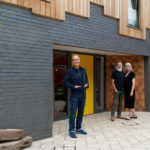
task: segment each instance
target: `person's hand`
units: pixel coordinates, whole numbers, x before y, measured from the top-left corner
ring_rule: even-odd
[[[132,93],[131,91],[130,96],[133,96],[133,92]]]
[[[88,86],[88,84],[85,84],[84,87],[87,88]]]
[[[75,85],[74,88],[77,89],[82,87],[78,85]]]
[[[116,88],[115,90],[116,94],[118,91]]]
[[[116,88],[115,90],[116,94],[118,91]]]

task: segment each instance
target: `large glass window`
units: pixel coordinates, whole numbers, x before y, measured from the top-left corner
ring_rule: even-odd
[[[128,24],[129,26],[139,28],[139,0],[128,0]]]

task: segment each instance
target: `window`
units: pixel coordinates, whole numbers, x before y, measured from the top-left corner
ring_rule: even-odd
[[[139,28],[139,0],[128,0],[128,25],[132,27]]]
[[[50,2],[50,0],[44,0],[42,1],[49,2]]]

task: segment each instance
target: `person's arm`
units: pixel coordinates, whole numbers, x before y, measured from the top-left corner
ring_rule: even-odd
[[[117,92],[118,92],[117,88],[116,87],[114,81],[115,83],[115,79],[112,79],[112,83],[114,91]]]
[[[85,89],[86,88],[89,88],[89,83],[86,71],[85,70],[86,80],[86,84],[84,84]]]
[[[65,74],[63,82],[63,86],[70,88],[74,88],[75,84],[74,86],[70,81],[70,74],[69,69]]]
[[[119,92],[118,91],[115,85],[115,82],[116,76],[114,71],[112,74],[112,78],[111,76],[112,80],[112,82],[113,88],[115,92]]]
[[[132,81],[132,87],[131,91],[130,96],[133,96],[133,94],[135,87],[135,78],[133,78]]]

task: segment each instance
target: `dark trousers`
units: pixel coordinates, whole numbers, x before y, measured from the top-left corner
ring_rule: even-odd
[[[83,118],[84,109],[85,105],[85,102],[86,98],[82,97],[72,97],[71,95],[70,102],[70,110],[69,125],[69,131],[74,131],[75,127],[75,118],[76,120],[76,129],[80,129],[81,127],[82,122]],[[77,109],[78,109],[78,113],[77,113]],[[77,118],[76,116],[76,112],[77,114]]]
[[[121,115],[122,104],[124,96],[124,91],[122,90],[123,91],[114,92],[114,97],[112,107],[111,116],[114,116],[115,114],[115,113],[117,102],[118,100],[118,115]]]

